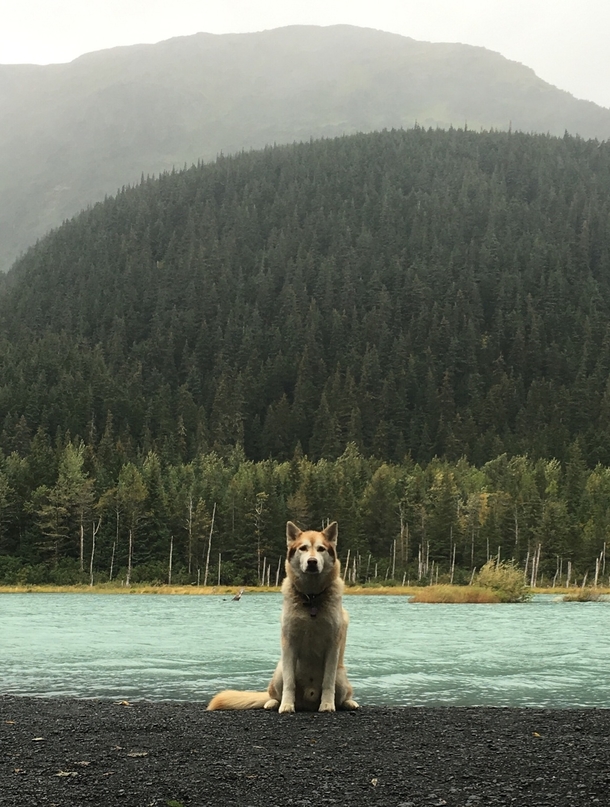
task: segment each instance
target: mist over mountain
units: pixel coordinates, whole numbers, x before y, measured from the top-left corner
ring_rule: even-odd
[[[432,44],[374,30],[339,25],[326,28],[298,26],[251,34],[223,35],[199,34],[149,45],[118,48],[84,55],[68,65],[0,65],[0,268],[6,270],[15,257],[39,237],[81,209],[145,175],[268,144],[399,127],[456,127],[509,129],[561,135],[565,132],[602,140],[610,137],[610,111],[574,97],[540,80],[531,69],[482,48],[456,44]]]

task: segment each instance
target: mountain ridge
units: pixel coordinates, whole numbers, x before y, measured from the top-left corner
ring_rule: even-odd
[[[170,39],[157,44],[126,46],[85,54],[64,65],[0,65],[0,96],[3,112],[0,130],[0,264],[5,270],[17,255],[43,234],[83,208],[148,175],[266,145],[390,128],[467,126],[476,129],[509,129],[560,134],[567,130],[586,138],[610,138],[610,111],[579,99],[540,80],[532,69],[483,48],[446,43],[425,43],[395,34],[349,26],[292,26],[251,34],[198,34]]]

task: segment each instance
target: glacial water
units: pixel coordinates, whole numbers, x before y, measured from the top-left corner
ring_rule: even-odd
[[[281,596],[273,594],[246,594],[239,602],[220,596],[108,595],[84,594],[0,594],[0,690],[2,694],[140,699],[206,700],[221,688],[265,689],[279,654],[279,617]],[[413,604],[403,596],[352,596],[344,599],[351,616],[346,661],[358,702],[369,705],[449,706],[610,707],[610,603],[563,603],[544,596],[522,605],[473,605]]]

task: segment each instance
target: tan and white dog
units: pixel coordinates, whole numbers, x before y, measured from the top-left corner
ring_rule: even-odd
[[[332,712],[338,709],[354,710],[359,706],[352,698],[352,691],[343,661],[349,617],[342,605],[343,583],[336,551],[338,528],[335,521],[321,532],[311,530],[301,531],[293,522],[287,522],[287,541],[286,576],[282,586],[283,602],[281,621],[281,657],[266,692],[251,692],[228,690],[218,693],[208,705],[208,710],[278,709],[280,713],[292,713],[296,711],[311,711]]]

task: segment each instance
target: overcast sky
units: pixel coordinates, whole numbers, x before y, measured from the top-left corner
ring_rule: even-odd
[[[69,61],[84,53],[121,45],[156,42],[173,37],[201,32],[219,33],[256,31],[294,24],[328,25],[342,23],[379,29],[433,42],[458,42],[486,47],[533,68],[541,78],[582,98],[610,107],[610,0],[299,0],[113,0],[0,0],[0,63],[34,63],[43,64]]]

